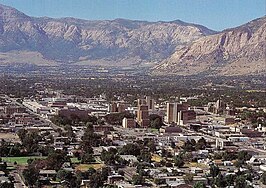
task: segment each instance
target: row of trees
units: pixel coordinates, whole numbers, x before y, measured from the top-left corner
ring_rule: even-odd
[[[98,118],[95,116],[80,117],[74,114],[69,115],[71,116],[62,116],[56,115],[51,118],[51,121],[55,124],[59,126],[74,125],[82,123],[84,125],[88,124],[86,123],[97,124],[98,122]]]
[[[65,162],[70,162],[70,159],[66,152],[63,150],[53,150],[47,155],[49,156],[45,159],[39,159],[31,160],[33,159],[28,160],[28,168],[26,168],[23,172],[23,176],[27,185],[30,186],[38,186],[40,182],[36,181],[39,179],[39,173],[40,169],[53,169],[58,171],[62,166]]]
[[[187,152],[189,152],[199,150],[204,149],[209,146],[205,139],[203,137],[199,139],[197,143],[194,139],[188,140],[186,141],[182,147],[183,150]]]

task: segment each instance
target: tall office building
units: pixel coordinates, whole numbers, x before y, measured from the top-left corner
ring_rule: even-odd
[[[148,127],[149,125],[149,117],[148,106],[146,105],[139,105],[138,107],[137,116],[137,120],[138,124],[142,127]]]
[[[148,106],[148,110],[150,111],[154,111],[154,98],[153,100],[150,96],[146,96],[146,103]]]
[[[226,108],[226,104],[221,100],[219,98],[216,102],[215,107],[215,113],[218,114],[224,114]]]
[[[124,118],[122,121],[122,126],[125,128],[135,128],[136,127],[136,123],[134,119],[132,118]]]
[[[177,117],[178,115],[176,109],[177,111],[176,107],[176,103],[167,103],[167,113],[166,122],[169,123],[173,122],[177,122]]]
[[[120,113],[124,112],[126,108],[126,105],[124,103],[118,102],[114,102],[114,101],[109,105],[108,110],[110,113],[118,113],[116,112]]]
[[[145,99],[139,99],[138,98],[137,103],[138,106],[145,105],[147,104]]]
[[[185,102],[181,103],[167,103],[167,111],[166,122],[169,123],[178,123],[180,122],[181,114],[180,116],[181,111],[185,111],[188,110],[188,104]]]

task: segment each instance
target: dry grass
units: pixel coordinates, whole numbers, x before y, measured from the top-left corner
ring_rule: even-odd
[[[190,168],[193,167],[198,167],[204,169],[209,167],[207,165],[200,163],[192,162],[190,163],[186,163],[185,166]]]
[[[17,134],[13,133],[0,133],[0,140],[3,139],[9,141],[16,142],[20,142],[20,140]]]
[[[92,167],[93,168],[96,170],[100,169],[105,166],[104,164],[100,163],[98,164],[81,164],[76,166],[75,170],[84,172],[85,171],[86,171],[90,168]]]
[[[158,154],[154,154],[153,153],[152,158],[151,160],[157,162],[161,162],[162,160],[162,156],[161,158]]]

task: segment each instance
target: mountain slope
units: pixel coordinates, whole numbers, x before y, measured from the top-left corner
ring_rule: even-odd
[[[40,54],[46,59],[64,63],[71,63],[80,62],[84,64],[103,61],[107,64],[117,64],[120,62],[123,66],[123,62],[129,61],[129,64],[148,62],[156,63],[168,57],[176,50],[180,49],[197,39],[215,33],[203,26],[185,23],[179,20],[171,22],[156,22],[134,21],[119,19],[114,20],[94,21],[83,20],[71,18],[54,19],[50,18],[36,18],[30,17],[10,7],[0,5],[0,52],[7,52],[14,51],[15,54],[19,51],[32,51]]]
[[[252,21],[239,27],[229,29],[214,35],[203,37],[193,42],[193,44],[176,51],[176,52],[153,69],[153,72],[157,74],[163,74],[168,73],[181,75],[204,74],[234,75],[255,74],[266,74],[266,16]]]

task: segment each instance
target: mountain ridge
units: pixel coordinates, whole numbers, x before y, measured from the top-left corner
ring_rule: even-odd
[[[59,62],[72,63],[83,61],[94,61],[103,60],[108,61],[114,64],[125,61],[127,58],[131,61],[150,62],[156,63],[166,58],[176,50],[203,36],[212,34],[216,32],[202,26],[179,21],[173,22],[158,22],[134,21],[123,19],[107,20],[95,21],[72,18],[50,18],[46,17],[40,18],[30,17],[12,8],[5,6],[0,6],[0,19],[4,21],[0,23],[0,52],[7,52],[12,50],[25,51],[33,51],[41,53],[45,58]]]
[[[160,75],[164,74],[187,75],[203,74],[210,75],[231,75],[264,74],[266,71],[265,55],[266,37],[266,16],[251,21],[238,27],[226,29],[219,32],[211,30],[204,26],[197,24],[184,22],[180,20],[148,22],[148,21],[131,20],[119,18],[114,20],[86,20],[69,17],[63,18],[35,17],[31,17],[11,7],[0,5],[0,65],[16,63],[20,62],[41,65],[70,65],[121,67],[127,67],[139,69],[143,67],[150,67],[152,74]]]
[[[266,70],[266,16],[264,16],[237,27],[228,29],[213,35],[203,37],[194,41],[193,43],[175,52],[168,58],[153,68],[154,74],[159,74],[163,72],[167,72],[172,74],[185,75],[201,74],[228,75],[264,74],[265,74]]]

